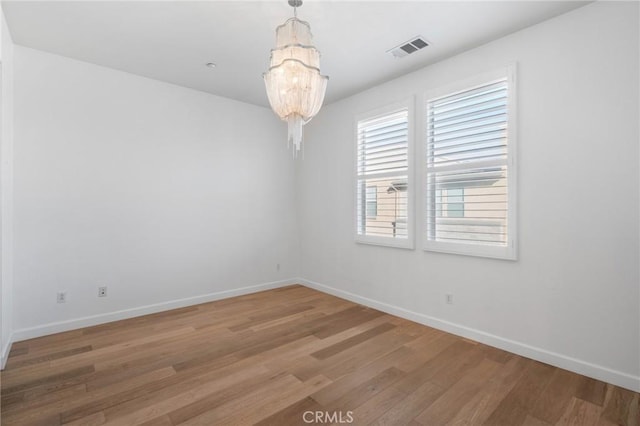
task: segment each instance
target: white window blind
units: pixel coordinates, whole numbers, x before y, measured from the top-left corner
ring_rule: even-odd
[[[512,178],[510,115],[513,107],[509,75],[505,73],[504,77],[427,100],[426,195],[426,226],[425,249],[475,255],[507,258],[514,258],[514,237],[513,216]]]
[[[409,116],[409,106],[403,106],[384,113],[365,118],[357,122],[356,209],[356,241],[404,247],[409,244],[408,216],[409,212],[409,145],[410,139]]]

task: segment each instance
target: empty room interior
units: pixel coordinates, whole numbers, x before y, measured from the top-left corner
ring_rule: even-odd
[[[0,263],[1,338],[0,417],[1,425],[261,425],[352,424],[357,425],[640,426],[640,3],[636,1],[365,1],[281,0],[243,1],[3,1],[1,22]]]

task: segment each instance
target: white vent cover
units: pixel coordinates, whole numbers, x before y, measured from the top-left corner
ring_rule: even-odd
[[[407,56],[420,50],[430,45],[422,36],[416,36],[411,39],[387,51],[387,53],[391,53],[395,58],[401,58]]]

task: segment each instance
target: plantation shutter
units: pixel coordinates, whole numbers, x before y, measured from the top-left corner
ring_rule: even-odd
[[[427,226],[426,235],[427,242],[505,247],[509,244],[509,165],[508,160],[509,86],[507,77],[480,86],[427,101],[426,217]]]
[[[369,119],[359,121],[357,125],[357,180],[356,184],[357,224],[357,235],[393,239],[407,239],[408,176],[409,164],[408,154],[409,138],[408,107],[396,111]]]

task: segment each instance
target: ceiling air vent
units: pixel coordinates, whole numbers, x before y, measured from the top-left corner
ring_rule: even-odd
[[[391,53],[395,58],[401,58],[413,53],[428,46],[429,44],[424,38],[420,36],[416,36],[410,40],[395,47],[387,51],[387,53]]]

